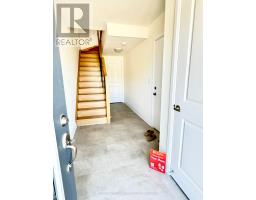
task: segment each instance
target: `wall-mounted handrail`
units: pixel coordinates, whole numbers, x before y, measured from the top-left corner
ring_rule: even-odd
[[[102,36],[103,32],[101,31],[97,31],[98,42],[99,52],[99,58],[101,73],[102,78],[103,86],[105,89],[106,101],[107,117],[108,123],[110,123],[110,105],[108,91],[108,83],[106,66],[104,57],[103,56],[103,51],[102,40]]]
[[[103,53],[102,38],[102,33],[104,32],[100,31],[97,31],[98,40],[99,48],[99,55],[100,63],[102,68],[103,76],[107,76],[107,74],[105,62],[104,58],[102,54]]]

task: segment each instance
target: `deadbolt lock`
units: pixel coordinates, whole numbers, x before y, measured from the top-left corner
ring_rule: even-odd
[[[60,123],[62,127],[66,126],[68,124],[69,120],[67,116],[63,114],[63,115],[60,116]]]

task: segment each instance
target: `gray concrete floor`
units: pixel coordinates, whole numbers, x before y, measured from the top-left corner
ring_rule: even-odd
[[[78,154],[74,165],[75,169],[76,185],[79,200],[168,200],[182,200],[186,198],[174,181],[168,176],[157,172],[150,169],[148,164],[149,152],[149,148],[158,148],[158,141],[151,142],[147,142],[144,136],[144,132],[152,127],[148,125],[124,104],[120,103],[116,104],[111,104],[111,116],[112,114],[111,124],[87,126],[78,128],[76,135],[76,145],[78,148]]]

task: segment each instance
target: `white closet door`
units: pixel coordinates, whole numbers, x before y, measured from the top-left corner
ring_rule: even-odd
[[[162,78],[162,73],[163,57],[163,53],[164,37],[162,36],[155,40],[155,47],[154,52],[155,50],[155,55],[154,61],[155,59],[154,68],[154,82],[153,87],[154,85],[153,92],[154,97],[153,102],[153,125],[159,132],[160,130],[160,125],[161,107],[161,96]]]
[[[107,71],[109,88],[110,102],[110,103],[123,102],[124,102],[124,83],[123,64],[123,57],[117,56],[106,56],[105,59]]]
[[[203,140],[202,117],[203,97],[202,88],[203,80],[202,76],[203,70],[202,53],[203,49],[202,44],[203,37],[202,32],[202,0],[178,0],[180,9],[177,16],[180,20],[177,24],[176,30],[180,30],[177,33],[178,38],[177,49],[177,60],[176,64],[177,70],[176,79],[175,102],[173,130],[173,145],[172,143],[171,167],[173,171],[171,174],[176,181],[189,198],[191,200],[202,200],[203,182]],[[179,110],[177,106],[181,107],[179,112]]]

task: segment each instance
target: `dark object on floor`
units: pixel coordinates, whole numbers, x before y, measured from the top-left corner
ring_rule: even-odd
[[[154,134],[154,131],[152,130],[148,130],[144,133],[144,137],[145,135],[146,137],[150,135],[150,134]]]
[[[153,133],[149,133],[149,135],[147,137],[147,141],[150,142],[156,139],[157,138],[155,134]]]

